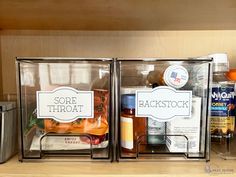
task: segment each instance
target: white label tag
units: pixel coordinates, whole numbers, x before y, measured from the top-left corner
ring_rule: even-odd
[[[94,92],[92,91],[79,91],[73,88],[69,87],[59,87],[51,91],[37,91],[37,117],[40,118],[51,118],[59,122],[65,123],[72,122],[79,118],[93,118],[94,116]]]
[[[134,145],[133,140],[134,142],[133,137],[133,119],[131,118],[121,117],[121,146],[127,149],[133,149]]]
[[[108,145],[108,141],[104,141],[96,145],[92,145],[92,148],[88,139],[89,143],[81,140],[81,137],[75,136],[45,136],[41,135],[39,136],[35,135],[33,138],[31,145],[30,150],[35,150],[39,151],[40,149],[45,150],[75,150],[95,148],[106,148]],[[41,148],[40,146],[41,144]]]
[[[152,118],[162,122],[168,121],[177,117],[191,117],[192,101],[192,91],[178,90],[173,89],[175,88],[164,86],[160,86],[150,90],[137,90],[136,93],[136,117],[152,117]]]

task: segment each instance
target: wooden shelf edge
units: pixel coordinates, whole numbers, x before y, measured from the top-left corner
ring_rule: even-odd
[[[0,164],[0,176],[25,176],[23,177],[31,176],[42,177],[44,176],[51,177],[58,176],[56,177],[90,176],[121,176],[119,175],[126,176],[173,176],[171,175],[180,176],[200,176],[219,175],[223,175],[221,174],[232,176],[236,174],[236,160],[223,160],[216,156],[216,154],[212,153],[212,160],[209,162],[198,161],[196,162],[183,161],[177,162],[128,162],[115,162],[111,163],[107,162],[45,162],[19,162],[17,155],[4,164]]]

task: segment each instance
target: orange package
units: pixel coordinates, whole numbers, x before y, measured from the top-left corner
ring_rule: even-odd
[[[56,121],[52,119],[45,119],[44,122],[44,128],[45,132],[62,133],[79,133],[84,134],[99,135],[103,135],[109,132],[108,118],[109,110],[108,112],[109,106],[108,108],[109,102],[109,93],[107,90],[99,89],[95,89],[94,92],[94,118],[90,118],[78,119],[77,120],[70,123],[61,123]]]

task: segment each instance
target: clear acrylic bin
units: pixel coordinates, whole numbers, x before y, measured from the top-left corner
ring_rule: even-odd
[[[209,110],[210,96],[212,59],[160,59],[146,58],[144,59],[118,59],[115,61],[117,82],[116,87],[116,100],[117,106],[116,113],[116,127],[117,161],[149,161],[172,160],[200,160],[209,161],[210,136],[209,121]]]
[[[42,58],[17,58],[16,62],[17,68],[18,88],[20,127],[20,161],[41,159],[50,160],[58,160],[95,161],[112,161],[112,131],[113,113],[112,109],[113,97],[113,77],[113,60],[108,58]]]
[[[5,162],[17,153],[17,114],[16,116],[17,111],[16,106],[16,102],[14,101],[0,101],[0,164]]]

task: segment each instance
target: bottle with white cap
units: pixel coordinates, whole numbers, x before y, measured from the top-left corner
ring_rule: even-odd
[[[212,141],[225,141],[226,139],[233,138],[234,127],[235,123],[235,116],[234,93],[234,84],[232,81],[228,80],[227,75],[226,75],[229,70],[229,64],[227,56],[227,54],[223,53],[215,53],[217,54],[212,54],[208,56],[212,58],[213,58],[213,80],[212,91],[211,114],[211,137]]]

